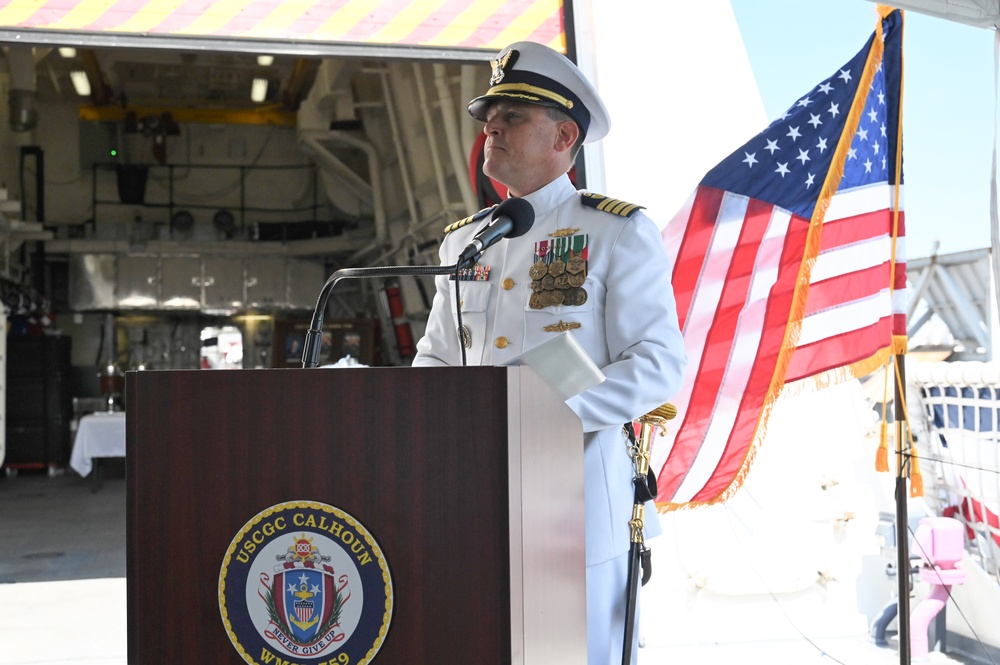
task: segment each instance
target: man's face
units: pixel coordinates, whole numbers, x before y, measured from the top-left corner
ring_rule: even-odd
[[[488,111],[484,131],[487,136],[485,144],[483,170],[485,174],[507,186],[512,196],[523,196],[540,188],[569,169],[569,150],[575,137],[575,125],[571,120],[559,121],[550,118],[544,106],[501,100],[492,104]],[[567,137],[572,133],[572,141]]]

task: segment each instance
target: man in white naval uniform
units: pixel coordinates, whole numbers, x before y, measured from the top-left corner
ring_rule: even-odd
[[[484,173],[509,187],[510,195],[524,198],[534,208],[535,222],[526,235],[501,242],[488,249],[462,286],[462,331],[457,330],[453,281],[440,276],[425,333],[418,344],[413,366],[462,365],[461,344],[465,345],[469,365],[501,365],[563,330],[569,330],[607,377],[604,382],[566,401],[583,422],[584,438],[588,665],[621,664],[634,475],[621,426],[663,404],[679,389],[686,360],[670,280],[671,269],[657,227],[637,206],[577,191],[567,175],[583,142],[600,140],[610,128],[606,110],[595,89],[567,58],[545,46],[521,41],[501,51],[493,66],[490,91],[469,103],[469,114],[485,123]],[[450,266],[490,218],[485,211],[450,226],[439,250],[442,263]]]

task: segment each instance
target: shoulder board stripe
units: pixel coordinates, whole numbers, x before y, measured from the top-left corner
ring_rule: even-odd
[[[446,235],[470,223],[480,220],[489,214],[496,207],[495,205],[484,209],[472,215],[449,225],[444,229],[443,233]]]
[[[584,193],[581,200],[584,205],[595,208],[602,211],[624,217],[631,217],[635,212],[644,208],[644,207],[617,199],[613,199],[598,194]]]

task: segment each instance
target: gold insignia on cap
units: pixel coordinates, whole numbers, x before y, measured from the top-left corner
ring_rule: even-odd
[[[514,98],[526,99],[530,101],[537,102],[546,99],[568,109],[574,108],[574,101],[568,98],[546,89],[525,83],[514,83],[498,85],[491,80],[492,86],[487,94],[490,95],[497,95]]]
[[[496,85],[502,81],[505,75],[505,69],[513,66],[516,61],[518,56],[518,52],[512,49],[505,54],[501,55],[498,60],[491,60],[490,63],[493,70],[489,85]]]
[[[543,328],[546,332],[564,332],[575,329],[581,328],[582,324],[578,322],[570,322],[568,323],[561,320],[556,324],[548,325]]]

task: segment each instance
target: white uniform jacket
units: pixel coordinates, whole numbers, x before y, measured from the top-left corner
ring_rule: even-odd
[[[670,282],[671,267],[655,224],[639,210],[628,217],[587,206],[566,175],[524,198],[534,207],[535,223],[524,236],[501,241],[485,251],[479,263],[489,267],[488,280],[461,282],[462,322],[468,330],[467,364],[472,365],[501,365],[567,327],[608,378],[601,384],[566,401],[582,421],[584,433],[586,552],[588,566],[628,552],[630,539],[628,526],[633,502],[632,467],[621,431],[622,425],[669,400],[680,387],[686,358]],[[454,309],[454,282],[445,276],[436,278],[436,293],[424,336],[419,340],[413,366],[461,365],[461,350]],[[585,303],[532,306],[532,266],[542,260],[551,260],[568,247],[571,255],[585,259]],[[459,254],[489,220],[489,216],[448,233],[440,248],[442,265],[454,264]],[[548,246],[559,237],[558,251],[546,254]],[[567,300],[580,301],[579,292]]]

